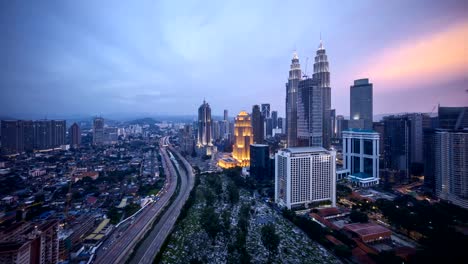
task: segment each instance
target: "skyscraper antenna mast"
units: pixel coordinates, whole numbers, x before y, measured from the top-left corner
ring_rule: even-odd
[[[306,57],[305,69],[303,73],[303,76],[301,77],[306,78],[308,77],[307,73],[307,69],[309,57]]]

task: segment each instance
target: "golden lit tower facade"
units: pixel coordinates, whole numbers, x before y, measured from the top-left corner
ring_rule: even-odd
[[[244,167],[250,166],[250,145],[253,144],[253,131],[251,123],[251,118],[247,112],[241,111],[235,119],[234,132],[234,138],[233,153],[232,151],[233,158],[237,160],[239,164],[237,165]]]

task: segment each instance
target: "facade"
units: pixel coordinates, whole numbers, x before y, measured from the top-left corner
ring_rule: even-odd
[[[436,195],[441,199],[446,200],[461,207],[468,209],[468,130],[442,130],[436,131],[434,136],[435,142],[434,146],[435,156],[435,179]]]
[[[338,115],[336,118],[336,138],[341,139],[342,137],[342,131],[347,130],[348,128],[348,120],[345,120],[343,116],[342,115]]]
[[[331,97],[330,76],[329,65],[325,49],[324,49],[322,41],[320,41],[320,44],[316,53],[314,67],[313,79],[318,80],[318,86],[322,89],[322,93],[323,121],[322,120],[323,126],[323,134],[322,138],[323,142],[322,146],[327,149],[331,146],[331,133],[332,135],[331,126]]]
[[[264,123],[265,131],[265,137],[268,138],[272,136],[273,126],[273,121],[271,117],[267,117],[269,118],[266,118]]]
[[[220,139],[221,137],[221,133],[220,122],[218,121],[212,121],[212,137],[213,141],[216,141]]]
[[[431,128],[426,128],[423,132],[423,145],[424,151],[423,155],[424,165],[424,186],[431,191],[431,193],[435,194],[435,145],[435,134],[436,130]]]
[[[104,118],[100,117],[96,117],[93,121],[93,145],[100,145],[104,144]]]
[[[332,138],[336,138],[336,111],[335,109],[331,109],[330,115],[331,121],[331,136]]]
[[[261,104],[261,109],[262,115],[264,118],[265,119],[270,117],[270,104]]]
[[[232,155],[235,160],[237,160],[239,166],[244,167],[248,167],[250,164],[250,145],[253,144],[253,134],[251,122],[251,119],[248,113],[242,110],[237,116],[235,120],[234,129],[234,140],[233,151]]]
[[[446,129],[452,129],[456,130],[466,128],[468,127],[468,107],[438,107],[438,116],[439,128]]]
[[[254,143],[260,144],[264,142],[264,119],[260,110],[260,108],[258,105],[254,105],[252,111],[252,125],[253,131]]]
[[[212,128],[211,109],[208,103],[204,100],[202,105],[199,107],[198,112],[198,129],[197,146],[199,147],[208,146],[212,146]]]
[[[74,123],[70,128],[69,132],[70,138],[70,143],[72,147],[79,147],[81,144],[81,130],[78,124],[76,123]]]
[[[259,181],[268,180],[270,179],[271,173],[269,151],[269,146],[265,144],[251,144],[250,147],[250,176],[254,178]]]
[[[411,130],[411,135],[410,133],[411,141],[411,155],[410,160],[411,158],[411,163],[423,163],[423,150],[424,152],[423,143],[423,130],[426,128],[430,128],[430,118],[427,114],[419,113],[410,113],[405,115],[410,120]]]
[[[118,141],[118,128],[114,127],[105,127],[104,130],[104,143],[107,144],[116,144]]]
[[[1,120],[1,124],[2,154],[6,155],[20,153],[24,151],[24,143],[23,128],[23,124],[21,120]]]
[[[2,154],[7,155],[21,153],[25,151],[44,150],[55,148],[65,144],[66,130],[66,124],[65,120],[39,120],[35,121],[27,120],[2,120],[1,123],[2,147]]]
[[[183,152],[190,155],[194,150],[194,148],[195,144],[193,136],[193,130],[191,125],[186,124],[181,130],[180,133],[180,137],[181,141],[180,143],[182,152]]]
[[[397,182],[408,181],[410,175],[411,153],[411,121],[405,116],[388,116],[383,118],[384,128],[384,162],[385,178]]]
[[[294,52],[289,72],[288,82],[286,84],[286,125],[285,129],[286,133],[287,145],[289,147],[293,147],[297,146],[297,93],[299,82],[301,79],[301,74],[302,72],[300,67],[298,55]]]
[[[312,78],[302,79],[299,83],[297,99],[297,146],[305,147],[309,146],[322,147],[324,143],[323,138],[324,121],[323,114],[323,101],[324,103],[323,93],[324,89],[319,86],[319,81]]]
[[[282,117],[278,117],[277,126],[279,129],[283,129],[285,127],[284,123],[285,123],[284,119]]]
[[[368,130],[372,130],[373,118],[373,84],[369,83],[369,79],[360,79],[354,81],[354,85],[350,86],[350,115],[349,128],[363,129]]]
[[[34,148],[38,150],[43,150],[55,148],[65,144],[66,132],[66,124],[65,120],[38,120],[34,122],[35,146]]]
[[[271,114],[272,121],[272,125],[273,129],[278,128],[278,112],[276,111],[272,111]]]
[[[58,223],[56,220],[51,220],[35,226],[31,223],[18,223],[5,232],[1,232],[0,241],[0,263],[19,263],[23,264],[36,263],[41,264],[58,263],[59,257]]]
[[[350,172],[348,179],[354,184],[363,187],[368,187],[379,184],[379,133],[370,130],[351,129],[347,131],[343,131],[343,167]]]
[[[223,134],[222,132],[223,139],[228,139],[229,137],[229,123],[228,110],[224,110],[224,114],[222,124],[221,123]]]
[[[313,203],[331,201],[332,206],[336,206],[336,167],[335,163],[336,155],[336,151],[328,151],[321,147],[299,147],[295,148],[289,148],[282,150],[275,154],[275,202],[281,206],[285,206],[290,209],[297,207],[308,206]]]

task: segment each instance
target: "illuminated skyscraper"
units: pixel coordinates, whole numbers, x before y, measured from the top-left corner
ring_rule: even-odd
[[[322,88],[322,96],[323,100],[322,104],[323,108],[323,148],[329,148],[331,143],[331,133],[332,135],[331,126],[331,97],[330,78],[329,65],[325,49],[324,49],[322,41],[321,41],[315,57],[313,79],[318,80],[319,84],[317,85]]]
[[[250,166],[250,145],[253,144],[253,134],[251,122],[251,119],[248,113],[242,110],[235,119],[234,130],[234,141],[233,150],[232,154],[234,159],[238,160],[238,165],[244,167]]]
[[[286,84],[286,123],[287,147],[293,147],[297,146],[297,94],[299,82],[301,79],[301,70],[298,56],[296,52],[294,52],[289,72],[288,82]]]
[[[198,147],[207,146],[212,146],[212,128],[211,109],[208,103],[204,100],[202,105],[199,107],[198,112],[198,136],[197,145]]]

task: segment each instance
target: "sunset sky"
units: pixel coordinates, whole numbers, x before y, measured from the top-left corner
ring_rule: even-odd
[[[9,116],[46,115],[54,116],[80,114],[86,115],[123,113],[128,114],[195,114],[204,97],[209,102],[215,115],[222,115],[223,109],[228,109],[231,116],[244,109],[250,112],[253,104],[269,103],[284,117],[285,87],[293,51],[297,50],[303,70],[309,57],[307,72],[311,73],[313,60],[321,35],[330,63],[332,94],[332,107],[337,109],[337,114],[349,115],[349,88],[354,79],[369,78],[374,85],[374,113],[429,112],[435,105],[452,106],[468,106],[468,5],[466,1],[263,1],[89,1],[0,1],[0,114]]]

